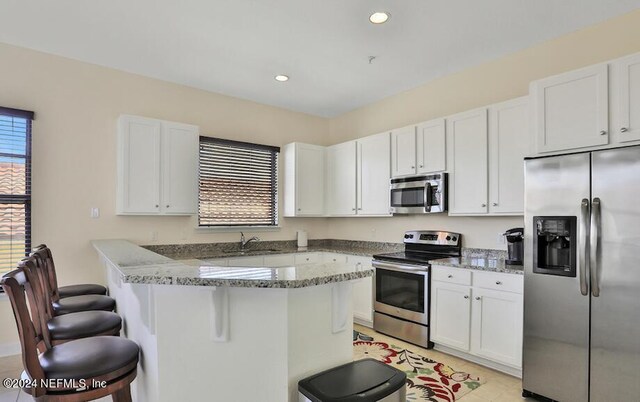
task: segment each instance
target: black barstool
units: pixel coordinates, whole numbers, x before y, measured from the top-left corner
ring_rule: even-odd
[[[83,311],[97,310],[108,311],[113,311],[115,308],[115,299],[104,295],[91,294],[74,296],[64,298],[60,298],[54,264],[50,249],[46,246],[36,250],[31,254],[36,260],[37,267],[43,273],[45,280],[45,289],[48,293],[51,301],[52,311],[52,315],[55,316]]]
[[[42,331],[43,326],[37,324],[43,320],[43,306],[33,297],[29,297],[29,306],[25,295],[28,289],[37,290],[39,280],[32,271],[37,269],[34,257],[22,261],[19,268],[6,274],[0,283],[9,297],[14,314],[21,343],[24,368],[22,379],[27,380],[36,386],[23,389],[38,401],[77,402],[92,400],[111,394],[114,402],[131,402],[130,383],[136,378],[139,355],[139,347],[135,342],[114,336],[100,336],[70,341],[59,345],[53,345],[47,331]],[[37,353],[40,346],[42,353]]]

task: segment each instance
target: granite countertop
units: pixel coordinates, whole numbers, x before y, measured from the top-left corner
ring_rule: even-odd
[[[94,240],[92,244],[102,258],[108,262],[119,272],[121,281],[127,283],[204,286],[220,286],[266,288],[298,288],[359,279],[373,275],[373,269],[363,269],[360,265],[341,263],[319,263],[275,268],[259,267],[224,267],[216,266],[206,258],[200,259],[193,258],[175,259],[164,256],[125,240]],[[253,254],[245,253],[236,256],[277,254],[263,250],[254,250]],[[229,257],[233,255],[226,254],[210,258]],[[322,251],[319,249],[310,251]]]
[[[487,252],[485,255],[463,255],[462,257],[442,258],[437,260],[429,261],[431,264],[464,269],[475,269],[483,271],[496,272],[500,272],[508,274],[524,275],[524,267],[521,265],[508,265],[504,263],[504,256],[497,256]]]
[[[295,241],[261,241],[249,244],[245,250],[240,250],[239,242],[217,243],[178,244],[170,245],[144,245],[140,247],[172,259],[211,259],[280,254],[312,252],[330,252],[362,256],[373,256],[374,254],[399,251],[403,251],[405,246],[401,243],[391,243],[359,241],[327,239],[329,240],[309,240],[309,246],[305,249],[298,249]]]

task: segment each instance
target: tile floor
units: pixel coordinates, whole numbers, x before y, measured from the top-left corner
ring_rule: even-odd
[[[507,402],[533,400],[521,397],[521,383],[520,379],[490,369],[434,350],[429,350],[394,339],[395,344],[440,362],[451,366],[456,369],[465,371],[471,374],[480,376],[486,379],[486,383],[461,398],[461,402]],[[22,361],[20,356],[0,357],[0,379],[9,378],[19,378],[22,368]],[[25,402],[32,401],[31,397],[23,392],[18,393],[18,390],[9,390],[0,386],[0,402]],[[371,329],[356,325],[355,329],[361,332],[375,337],[376,333]],[[110,401],[110,398],[101,398],[100,402]]]

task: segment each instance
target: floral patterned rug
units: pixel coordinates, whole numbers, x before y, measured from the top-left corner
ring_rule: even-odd
[[[448,366],[387,342],[377,341],[372,337],[354,330],[354,360],[366,358],[373,358],[383,362],[407,373],[407,401],[414,402],[428,401],[433,402],[453,402],[480,386],[486,381],[467,373],[458,371]]]

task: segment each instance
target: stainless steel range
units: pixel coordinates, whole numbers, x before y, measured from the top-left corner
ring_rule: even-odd
[[[409,231],[404,234],[405,252],[400,252],[374,255],[373,265],[375,268],[374,285],[374,330],[428,348],[433,346],[429,338],[430,298],[430,266],[429,261],[436,259],[461,256],[461,235],[457,233],[438,231]]]

